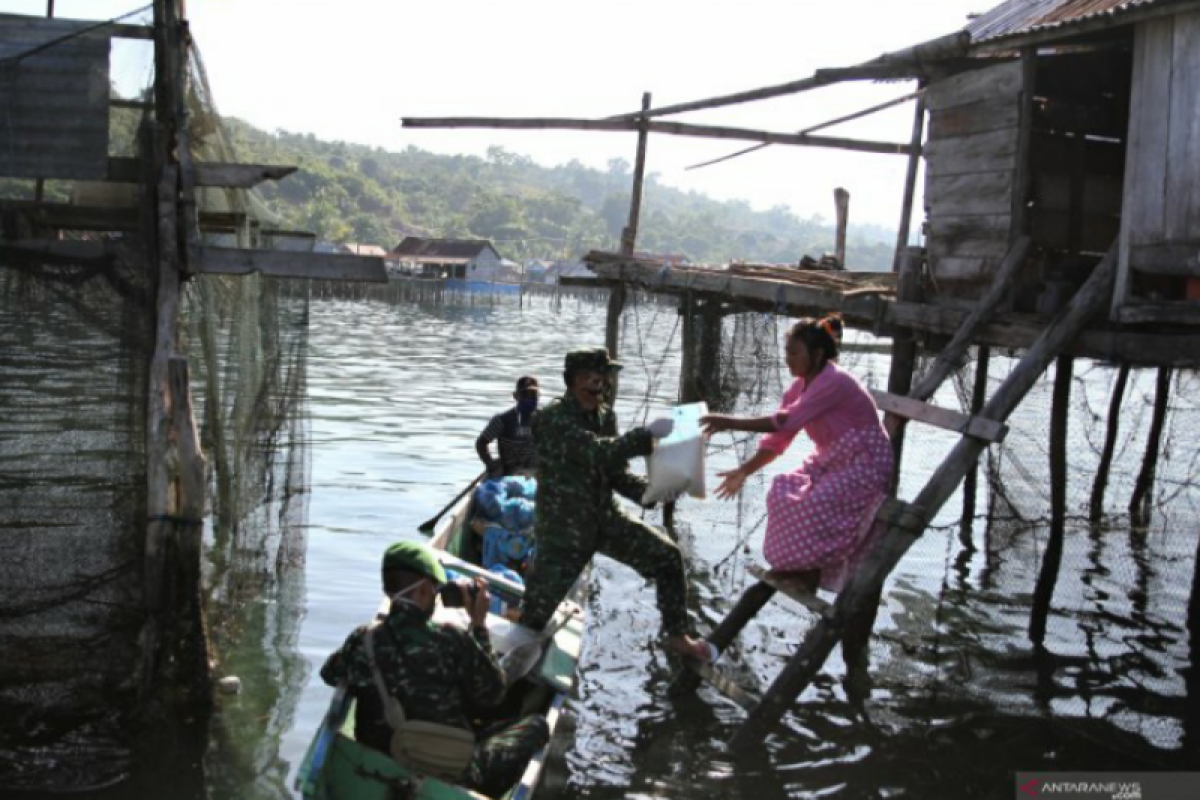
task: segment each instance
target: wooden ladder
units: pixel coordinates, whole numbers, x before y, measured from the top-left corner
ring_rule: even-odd
[[[887,529],[879,544],[831,605],[826,603],[798,584],[795,576],[761,571],[708,640],[722,651],[778,591],[817,613],[817,622],[809,629],[799,647],[759,701],[713,666],[693,664],[675,680],[674,691],[694,691],[702,678],[747,710],[748,716],[728,744],[734,753],[744,752],[764,738],[815,677],[858,609],[876,601],[885,579],[945,503],[988,445],[1001,440],[1007,431],[1004,423],[1055,357],[1082,331],[1090,319],[1108,307],[1115,273],[1116,253],[1115,244],[1065,309],[1054,318],[977,416],[965,415],[922,402],[937,388],[931,376],[921,383],[908,398],[881,392],[873,392],[879,407],[892,416],[931,424],[960,433],[961,438],[911,504],[891,497],[875,516]],[[991,291],[979,304],[988,310],[971,316],[938,360],[947,364],[958,358],[995,307]],[[1027,240],[1016,241],[1000,272],[1011,272],[1028,247]]]

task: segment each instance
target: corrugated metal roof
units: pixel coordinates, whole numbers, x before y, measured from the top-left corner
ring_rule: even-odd
[[[1031,32],[1059,28],[1068,29],[1074,24],[1104,16],[1115,17],[1132,10],[1153,5],[1168,5],[1181,0],[1008,0],[969,23],[966,29],[975,44],[982,42]]]

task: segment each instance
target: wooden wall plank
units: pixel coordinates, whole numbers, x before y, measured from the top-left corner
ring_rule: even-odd
[[[1154,245],[1134,245],[1130,247],[1129,262],[1131,267],[1139,271],[1160,275],[1168,275],[1200,278],[1200,241],[1194,240],[1190,242],[1176,242]]]
[[[1009,248],[1008,237],[980,238],[933,236],[931,232],[928,242],[928,252],[934,258],[974,258],[997,259],[1002,258]]]
[[[927,175],[938,176],[994,171],[1013,168],[1017,146],[1018,129],[1014,127],[981,134],[929,141],[924,148]]]
[[[1164,210],[1164,241],[1172,242],[1193,239],[1200,235],[1200,123],[1200,12],[1175,16],[1171,53],[1171,87],[1169,139],[1167,148],[1166,199]]]
[[[1012,196],[1012,172],[997,171],[986,173],[940,177],[935,176],[927,179],[925,192],[926,204],[932,214],[956,214],[963,215],[976,214],[999,215],[1011,210]]]
[[[1015,95],[1022,90],[1022,70],[1019,61],[1013,61],[1005,64],[971,71],[931,84],[926,93],[926,100],[929,110],[934,111],[993,98],[1003,95]]]
[[[1164,225],[1166,204],[1168,136],[1172,123],[1169,116],[1174,18],[1167,17],[1139,25],[1135,37],[1134,67],[1128,160],[1132,162],[1127,173],[1124,206],[1129,217],[1129,243],[1159,242]]]
[[[929,140],[942,140],[961,136],[972,135],[1018,127],[1020,115],[1020,106],[1014,96],[1000,96],[940,110],[930,114],[929,133]]]

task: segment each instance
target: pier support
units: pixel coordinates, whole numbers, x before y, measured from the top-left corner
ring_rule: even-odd
[[[1061,562],[1065,532],[1065,511],[1067,491],[1067,444],[1071,386],[1073,375],[1073,359],[1069,356],[1060,356],[1057,361],[1051,414],[1050,453],[1051,522],[1048,540],[1034,593],[1029,632],[1031,641],[1039,651],[1043,649],[1048,616]]]
[[[1120,415],[1131,367],[1127,364],[1122,364],[1118,371],[1109,405],[1105,440],[1094,479],[1091,496],[1089,518],[1091,525],[1096,526],[1101,523],[1104,512],[1104,497],[1106,491],[1120,425]]]
[[[1155,397],[1150,430],[1142,466],[1137,477],[1129,506],[1132,526],[1136,528],[1144,528],[1149,525],[1153,486],[1169,402],[1170,388],[1173,371],[1171,367],[1160,367],[1157,374]]]

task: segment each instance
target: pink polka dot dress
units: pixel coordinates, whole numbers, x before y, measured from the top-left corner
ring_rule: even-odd
[[[794,471],[776,476],[767,495],[768,518],[763,554],[772,570],[790,572],[820,569],[822,588],[837,591],[873,548],[879,536],[873,525],[874,515],[887,494],[893,463],[892,449],[871,395],[854,377],[830,362],[806,385],[804,378],[797,379],[785,394],[774,419],[776,431],[765,436],[759,447],[781,455],[801,430],[807,431],[817,450]]]

